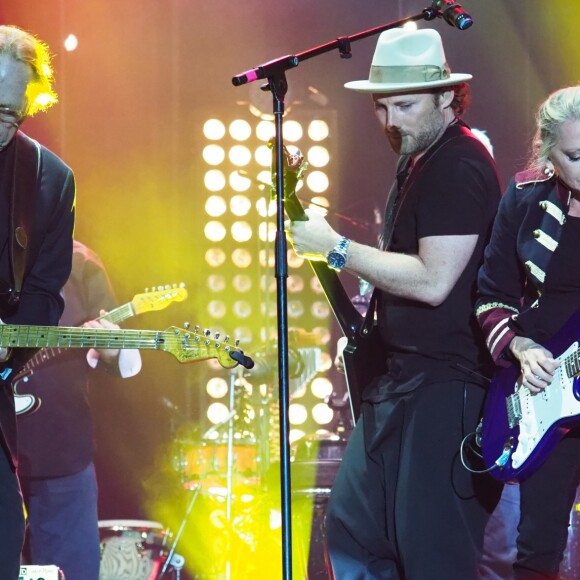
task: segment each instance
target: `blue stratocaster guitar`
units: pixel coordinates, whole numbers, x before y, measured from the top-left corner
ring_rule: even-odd
[[[554,446],[568,431],[570,427],[580,425],[580,311],[578,311],[558,333],[555,337],[544,345],[560,363],[552,382],[544,391],[533,396],[528,389],[518,383],[520,372],[519,365],[515,364],[497,372],[492,381],[485,403],[483,417],[482,443],[484,462],[495,478],[503,481],[522,480],[530,475],[543,463]]]

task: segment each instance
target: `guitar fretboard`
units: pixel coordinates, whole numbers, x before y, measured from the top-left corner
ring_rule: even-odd
[[[580,373],[580,349],[572,353],[564,359],[564,364],[566,371],[568,377],[574,377]]]

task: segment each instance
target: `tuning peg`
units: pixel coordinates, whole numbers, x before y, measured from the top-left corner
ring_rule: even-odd
[[[194,329],[194,331],[196,334],[199,333],[200,329],[199,325],[196,325]]]
[[[190,329],[190,323],[188,322],[184,322],[184,327],[187,331],[188,330]]]
[[[203,330],[203,334],[207,337],[211,335],[211,331],[207,328]]]
[[[235,347],[238,347],[240,341],[238,340],[240,339],[235,339]]]
[[[218,340],[220,336],[220,332],[216,332],[214,335],[215,340]]]
[[[224,340],[222,341],[226,343],[230,340],[230,336],[226,334]]]

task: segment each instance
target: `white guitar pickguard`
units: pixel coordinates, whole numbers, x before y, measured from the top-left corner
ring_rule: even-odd
[[[540,393],[533,396],[526,387],[521,386],[516,390],[521,406],[522,418],[519,423],[520,432],[516,448],[511,457],[513,469],[518,469],[531,455],[546,433],[555,423],[566,417],[572,417],[580,414],[580,403],[573,394],[573,383],[574,377],[567,376],[566,370],[562,364],[557,370],[551,383]],[[556,359],[560,362],[568,356],[578,350],[578,342],[574,342]]]

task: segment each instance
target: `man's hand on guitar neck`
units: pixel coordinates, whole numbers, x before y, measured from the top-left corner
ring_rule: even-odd
[[[289,238],[292,243],[297,254],[309,260],[325,260],[328,254],[338,243],[342,238],[328,223],[318,210],[310,209],[304,210],[308,217],[308,221],[294,221],[287,220],[285,223],[285,228]]]
[[[339,338],[337,342],[337,348],[336,355],[334,360],[334,364],[337,371],[343,374],[345,373],[344,364],[343,351],[347,345],[348,341],[347,337],[343,336],[343,337]]]
[[[531,339],[525,337],[515,336],[510,343],[509,349],[520,364],[521,373],[519,381],[524,386],[534,395],[539,393],[545,389],[552,381],[555,372],[560,365],[558,361],[554,359],[552,353]]]

